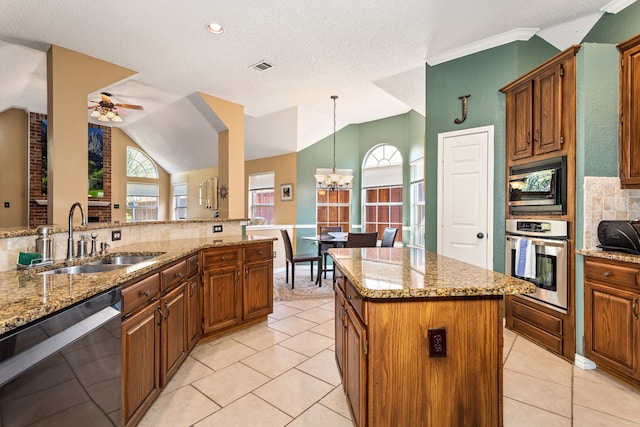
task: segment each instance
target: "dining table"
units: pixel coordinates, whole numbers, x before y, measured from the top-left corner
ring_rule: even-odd
[[[346,244],[347,240],[346,235],[343,237],[335,237],[330,235],[328,236],[314,235],[316,236],[303,236],[301,239],[314,242],[318,248],[318,256],[322,256],[322,245],[328,245],[334,248],[344,248]],[[333,268],[329,269],[325,266],[323,262],[321,261],[319,270],[319,274],[325,274],[325,278],[327,271],[333,272]]]

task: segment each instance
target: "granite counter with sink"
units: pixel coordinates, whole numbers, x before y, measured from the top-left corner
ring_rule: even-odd
[[[49,266],[24,270],[13,270],[0,272],[0,335],[8,332],[98,294],[131,281],[151,271],[206,248],[237,245],[249,242],[274,241],[273,237],[239,236],[226,236],[217,239],[207,238],[161,240],[148,242],[141,242],[120,246],[110,254],[66,262],[60,260]],[[116,255],[130,256],[143,255],[155,255],[151,258],[131,265],[118,265],[119,268],[98,272],[75,274],[40,274],[44,271],[75,265],[86,264]]]

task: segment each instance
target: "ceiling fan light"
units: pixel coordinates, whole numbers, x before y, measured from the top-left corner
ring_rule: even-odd
[[[120,123],[121,122],[123,121],[119,115],[117,114],[115,114],[113,118],[112,117],[111,121]]]
[[[95,118],[99,118],[101,115],[101,113],[95,109],[94,109],[90,115],[91,117]]]
[[[106,113],[106,117],[109,119],[113,119],[114,115],[115,116],[114,112],[110,110]]]
[[[98,119],[99,121],[104,122],[108,122],[109,120],[109,118],[105,115],[100,115],[100,117]]]

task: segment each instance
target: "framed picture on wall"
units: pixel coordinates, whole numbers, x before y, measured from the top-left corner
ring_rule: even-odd
[[[281,201],[292,201],[293,199],[293,184],[282,184],[280,187],[280,195]]]

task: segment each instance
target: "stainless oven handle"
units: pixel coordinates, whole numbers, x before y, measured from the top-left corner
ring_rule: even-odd
[[[521,239],[526,239],[531,241],[534,245],[539,246],[566,247],[566,241],[562,240],[558,241],[554,240],[536,239],[532,239],[524,236],[522,237],[510,236],[506,236],[506,241],[515,241]]]
[[[30,348],[0,363],[0,386],[5,384],[43,360],[70,344],[113,319],[121,315],[120,311],[112,306],[108,306],[96,313],[78,322],[58,333]]]

